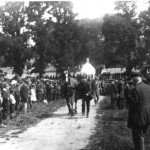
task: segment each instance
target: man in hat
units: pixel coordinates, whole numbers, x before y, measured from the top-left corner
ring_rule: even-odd
[[[84,75],[81,80],[81,81],[78,86],[78,90],[80,97],[82,100],[82,114],[84,117],[85,113],[85,107],[86,109],[86,117],[88,118],[89,117],[90,107],[90,100],[92,99],[91,92],[91,86],[86,77]]]
[[[111,80],[110,81],[109,94],[110,95],[111,103],[111,107],[112,109],[116,109],[117,104],[118,92],[117,86],[113,79]]]
[[[142,75],[139,73],[132,73],[131,75],[131,79],[135,87],[132,91],[131,96],[131,98],[129,102],[129,106],[128,123],[128,128],[131,128],[132,130],[132,136],[135,150],[145,150],[144,142],[145,136],[147,132],[147,129],[150,124],[150,86],[142,82]]]
[[[20,90],[21,103],[22,103],[24,115],[25,114],[27,113],[27,104],[29,96],[29,91],[27,85],[28,81],[27,80],[23,80],[22,83]]]
[[[2,104],[3,108],[3,120],[7,120],[8,118],[9,111],[9,107],[10,103],[9,104],[10,94],[10,89],[9,91],[10,87],[9,85],[6,81],[4,84],[4,87],[2,91],[2,96],[3,100]]]
[[[96,76],[95,79],[92,80],[91,85],[92,94],[94,99],[95,105],[98,103],[100,94],[99,95],[100,91],[100,83],[98,79],[97,78]]]
[[[124,83],[123,79],[119,79],[119,84],[117,85],[118,93],[117,105],[119,109],[123,109],[125,104],[125,100],[124,87]]]

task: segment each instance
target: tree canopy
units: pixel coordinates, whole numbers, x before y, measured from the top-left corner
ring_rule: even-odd
[[[86,57],[90,57],[90,61],[94,66],[105,65],[108,67],[117,66],[126,67],[129,72],[131,71],[133,67],[137,68],[150,63],[149,54],[150,50],[149,46],[150,40],[150,23],[149,19],[150,15],[150,9],[143,11],[138,15],[136,11],[137,6],[135,1],[116,1],[115,6],[116,14],[106,14],[103,18],[89,19],[83,19],[77,20],[76,18],[77,14],[73,12],[73,3],[70,1],[30,1],[26,6],[24,2],[15,2],[6,2],[5,5],[0,7],[0,21],[1,25],[0,40],[0,67],[8,66],[13,67],[14,73],[21,75],[25,66],[34,67],[33,72],[37,72],[42,76],[46,67],[50,64],[54,65],[59,72],[60,72],[67,68],[71,68],[72,70],[77,66],[84,63]],[[33,64],[29,65],[31,59],[35,60]]]

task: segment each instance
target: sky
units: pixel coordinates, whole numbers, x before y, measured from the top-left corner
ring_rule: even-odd
[[[84,18],[91,18],[89,19],[101,17],[105,14],[108,13],[112,13],[110,14],[114,13],[114,9],[115,5],[114,4],[115,0],[72,0],[74,4],[74,12],[75,12],[79,13],[78,17],[79,19]],[[148,3],[147,2],[149,1],[143,0],[136,0],[137,4],[137,10],[138,12],[143,10],[147,8],[148,7]]]
[[[70,0],[73,2],[74,6],[73,12],[78,13],[78,18],[80,19],[85,18],[89,18],[89,19],[101,17],[105,14],[108,13],[114,13],[114,4],[115,0]],[[146,2],[149,0],[134,0],[137,2],[138,6],[138,11],[140,11],[146,8],[147,8],[148,4]],[[0,5],[2,5],[4,0],[0,0]],[[19,1],[17,0],[10,0],[13,1]],[[28,0],[22,0],[25,1],[30,1]],[[41,1],[39,0],[33,0],[36,1]],[[5,0],[6,1],[11,1],[9,0]],[[55,0],[58,1],[60,0]],[[47,1],[49,0],[45,0]]]
[[[113,13],[114,11],[114,1],[112,0],[107,1],[109,0],[73,0],[74,8],[74,12],[77,12],[78,14],[79,19],[82,18],[91,18],[89,19],[100,17],[106,13]]]

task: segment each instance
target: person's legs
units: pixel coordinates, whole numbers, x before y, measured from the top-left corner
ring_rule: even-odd
[[[82,99],[82,115],[86,114],[85,113],[85,99]]]
[[[100,94],[99,95],[99,91],[97,91],[96,94],[97,99],[97,103],[98,103]]]
[[[10,107],[10,118],[13,118],[14,116],[15,108],[15,104],[11,104]]]
[[[87,113],[87,119],[89,117],[90,105],[90,100],[86,100]]]
[[[121,109],[121,101],[120,103],[121,100],[119,96],[117,99],[117,105],[118,109]]]
[[[97,102],[97,98],[96,93],[97,92],[93,91],[93,96],[95,104],[96,106]]]
[[[27,102],[24,102],[24,108],[23,109],[25,115],[27,112]]]
[[[124,99],[122,98],[120,98],[120,109],[124,109]]]
[[[2,123],[2,119],[3,121],[2,116],[2,111],[0,109],[0,126]]]
[[[135,150],[145,150],[145,146],[144,141],[147,130],[147,126],[144,126],[140,127],[136,127],[132,129],[132,135],[133,141],[135,148]]]
[[[111,98],[111,107],[112,109],[116,109],[116,99],[115,98]]]
[[[3,124],[3,114],[1,109],[0,112],[0,128],[7,127],[7,126]]]
[[[7,120],[8,118],[9,110],[5,109],[4,108],[2,112],[3,116],[3,120]]]

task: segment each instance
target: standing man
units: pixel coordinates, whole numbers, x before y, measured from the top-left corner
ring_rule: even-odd
[[[3,116],[2,111],[3,109],[2,104],[3,100],[1,94],[1,89],[0,92],[0,128],[3,127],[8,127],[4,125],[3,122]]]
[[[3,109],[2,113],[3,111],[3,119],[6,120],[8,119],[9,112],[9,108],[10,102],[9,103],[10,97],[10,90],[9,89],[10,87],[8,83],[6,83],[5,82],[4,87],[2,91],[2,96],[3,100],[2,105]]]
[[[27,113],[27,104],[29,96],[29,92],[27,84],[27,81],[25,80],[23,80],[23,83],[20,90],[21,102],[23,106],[24,115],[25,114]]]
[[[92,94],[94,98],[95,105],[98,103],[100,94],[100,83],[98,79],[97,78],[96,76],[95,79],[92,80],[91,86]]]
[[[135,147],[133,148],[136,150],[145,150],[144,142],[145,136],[147,132],[147,129],[150,124],[150,86],[142,82],[142,75],[139,73],[134,73],[130,75],[133,83],[135,87],[136,88],[132,89],[131,98],[129,102],[129,106],[128,123],[128,128],[131,128],[132,130],[132,134],[133,142]]]
[[[111,100],[111,107],[112,109],[116,109],[117,101],[118,95],[118,91],[117,86],[112,78],[110,85],[109,92]]]
[[[36,94],[38,103],[39,102],[43,102],[45,93],[45,87],[43,82],[39,80],[37,80],[36,89]]]
[[[91,94],[91,87],[89,82],[88,82],[86,77],[83,77],[81,81],[78,86],[81,99],[82,99],[82,114],[84,117],[85,113],[85,106],[86,108],[86,117],[88,118],[89,117],[90,105],[90,101],[92,98],[90,94]]]
[[[125,100],[124,87],[124,83],[123,79],[120,79],[118,86],[117,85],[118,91],[118,100],[117,98],[118,103],[117,101],[118,107],[119,109],[123,109],[125,104]]]

